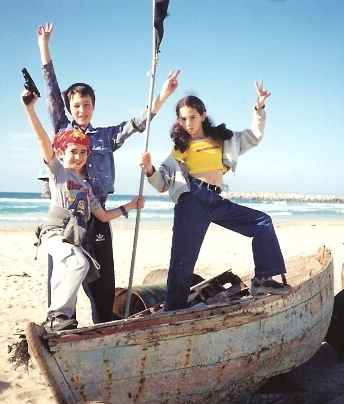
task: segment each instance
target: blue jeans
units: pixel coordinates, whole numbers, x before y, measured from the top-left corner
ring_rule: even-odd
[[[215,192],[206,189],[190,181],[190,193],[182,194],[174,209],[174,220],[170,264],[168,275],[167,290],[164,311],[168,311],[186,308],[194,269],[204,238],[210,223],[214,223],[222,227],[252,238],[252,246],[255,276],[259,278],[278,275],[286,272],[285,265],[278,240],[274,229],[271,217],[265,213],[242,206],[223,198]]]

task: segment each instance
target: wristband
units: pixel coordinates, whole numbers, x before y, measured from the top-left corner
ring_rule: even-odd
[[[128,213],[122,204],[120,207],[119,207],[124,217],[125,216],[127,219],[128,217]]]
[[[257,111],[260,109],[264,109],[265,107],[265,106],[264,104],[261,108],[257,108],[255,105],[254,109]]]

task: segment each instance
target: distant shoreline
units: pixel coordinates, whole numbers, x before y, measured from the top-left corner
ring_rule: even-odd
[[[313,194],[291,193],[262,192],[238,192],[222,191],[221,195],[226,198],[231,199],[243,199],[254,200],[277,201],[284,201],[307,202],[332,203],[344,203],[344,196],[320,194]]]
[[[259,200],[262,201],[284,201],[307,202],[330,203],[344,203],[344,195],[322,194],[289,193],[275,192],[244,192],[236,191],[238,192],[228,191],[228,184],[223,184],[221,194],[224,198],[233,199]],[[0,191],[0,198],[6,197],[7,198],[15,198],[16,194],[21,196],[34,197],[44,200],[39,192],[20,192]],[[146,197],[165,197],[169,198],[168,191],[163,193],[153,194],[145,194]],[[112,197],[130,197],[135,196],[130,194],[119,194],[110,194],[109,197],[110,201]]]
[[[316,194],[294,193],[270,192],[244,192],[236,191],[238,192],[229,191],[227,185],[223,183],[221,196],[228,199],[244,199],[248,200],[271,201],[317,202],[318,203],[344,203],[344,196],[331,194]],[[18,196],[24,196],[28,198],[37,198],[44,201],[49,201],[46,199],[41,197],[41,193],[35,192],[25,193],[27,192],[10,192],[0,191],[0,198],[15,198]],[[164,192],[165,193],[151,194],[152,195],[145,194],[146,197],[164,197],[169,198],[168,191]],[[125,194],[109,194],[109,201],[111,201],[113,197],[132,197],[135,195]]]
[[[272,201],[284,201],[307,202],[330,203],[344,203],[344,194],[343,196],[327,194],[315,194],[293,193],[264,192],[234,192],[226,190],[226,185],[222,187],[222,191],[221,196],[227,199],[244,199],[249,200]],[[157,194],[158,196],[169,197],[167,190],[166,192]]]

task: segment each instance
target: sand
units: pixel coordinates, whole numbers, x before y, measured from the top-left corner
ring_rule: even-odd
[[[43,249],[39,249],[37,260],[35,260],[36,249],[33,244],[36,239],[32,228],[20,228],[0,227],[0,263],[1,299],[0,362],[0,402],[4,404],[26,403],[35,404],[54,403],[51,393],[36,364],[30,361],[28,371],[23,367],[15,368],[14,364],[9,362],[8,346],[19,341],[19,334],[23,333],[28,322],[41,322],[45,319],[46,303],[46,279],[45,254]],[[302,222],[279,223],[275,225],[281,248],[285,258],[304,252],[315,252],[322,243],[333,249],[335,273],[335,294],[342,290],[341,269],[344,262],[344,221],[342,222]],[[251,240],[213,225],[207,233],[195,271],[206,279],[231,268],[238,276],[253,272],[253,263],[251,249]],[[134,285],[139,285],[150,270],[168,268],[171,234],[171,227],[146,227],[140,226],[135,257]],[[113,224],[113,238],[117,287],[127,287],[133,252],[134,229],[135,223],[121,218]],[[344,376],[344,366],[338,358],[328,356],[322,349],[323,360],[319,359],[312,368],[314,382],[321,373],[322,363],[328,361],[327,370]],[[88,300],[81,289],[79,294],[77,307],[79,326],[85,326],[92,324]],[[344,390],[344,382],[337,382],[330,388]],[[343,396],[341,401],[320,401],[335,403],[344,402]],[[324,388],[329,389],[328,383]]]

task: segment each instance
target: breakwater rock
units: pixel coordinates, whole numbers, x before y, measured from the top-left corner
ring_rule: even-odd
[[[276,201],[285,201],[306,202],[329,203],[344,203],[344,196],[334,195],[330,195],[294,193],[286,193],[264,192],[232,192],[224,190],[221,195],[226,198],[231,199],[244,199],[253,200]]]

